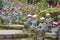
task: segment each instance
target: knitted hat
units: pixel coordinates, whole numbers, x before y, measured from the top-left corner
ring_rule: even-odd
[[[60,8],[60,4],[56,4],[58,5],[55,7]]]
[[[36,14],[31,17],[35,18],[37,17],[37,14]]]
[[[33,15],[29,14],[27,16],[29,17]]]
[[[20,8],[19,6],[18,10],[22,10],[21,6]]]
[[[50,16],[50,13],[47,13],[46,16]]]
[[[53,22],[53,25],[58,26],[58,22]]]
[[[58,18],[60,18],[60,15],[58,15]]]
[[[45,18],[43,17],[41,17],[40,20],[45,20]]]

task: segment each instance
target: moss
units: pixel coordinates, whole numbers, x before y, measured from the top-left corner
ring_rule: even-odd
[[[19,25],[17,24],[10,24],[12,25],[6,24],[7,25],[0,24],[0,26],[8,26],[15,25]]]

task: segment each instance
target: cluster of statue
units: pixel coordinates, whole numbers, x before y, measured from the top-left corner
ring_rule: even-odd
[[[21,9],[28,6],[29,7],[26,3],[25,5],[20,2],[17,3],[19,3],[18,6],[14,5],[14,2],[12,3],[9,2],[5,0],[6,1],[1,1],[4,2],[3,5],[3,7],[1,7],[0,14],[0,24],[12,24],[14,20],[15,21],[19,21],[20,19],[20,17],[21,19],[23,15],[23,11],[22,10],[24,9]],[[28,10],[28,9],[27,8],[27,10]]]
[[[55,38],[55,40],[59,40],[59,31],[60,31],[60,15],[58,15],[58,22],[56,22],[54,21],[54,18],[52,18],[50,13],[46,13],[45,17],[42,17],[38,20],[37,16],[38,16],[37,14],[34,14],[35,15],[27,14],[27,16],[28,17],[27,20],[24,23],[25,28],[27,28],[28,30],[31,30],[31,32],[38,33],[39,31],[40,33],[43,38],[44,36],[52,35],[51,37]],[[12,24],[13,23],[13,21],[16,21],[19,22],[21,18],[23,17],[23,11],[22,11],[23,9],[21,7],[15,8],[15,7],[12,7],[11,11],[9,8],[10,8],[10,5],[9,4],[7,5],[5,7],[6,7],[6,10],[4,9],[4,7],[0,10],[0,24]],[[8,10],[9,9],[9,10]],[[41,32],[40,31],[41,31]]]
[[[26,27],[32,31],[30,32],[32,32],[36,33],[34,32],[38,33],[37,32],[41,31],[43,32],[39,34],[41,34],[41,37],[43,35],[44,36],[53,35],[51,36],[57,40],[58,37],[59,39],[59,32],[60,24],[59,26],[60,22],[60,15],[58,15],[58,22],[55,21],[54,18],[52,18],[50,13],[48,13],[47,12],[46,17],[41,17],[38,21],[37,17],[37,14],[32,15],[30,14],[26,15],[28,16],[28,18],[26,22],[24,22],[25,27]]]
[[[13,21],[17,20],[15,21],[19,21],[23,15],[23,12],[21,7],[17,8],[14,8],[14,6],[11,10],[7,10],[10,8],[8,6],[6,10],[4,10],[4,6],[1,11],[0,9],[0,24],[12,24],[13,22]]]

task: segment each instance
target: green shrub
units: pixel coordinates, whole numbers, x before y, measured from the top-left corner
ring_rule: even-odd
[[[58,20],[57,17],[60,13],[60,9],[58,8],[49,8],[45,10],[41,10],[38,14],[38,18],[42,17],[43,16],[44,18],[46,13],[50,13],[51,14],[51,18],[52,17],[56,20]]]
[[[1,10],[3,6],[2,1],[3,0],[0,0],[0,10]]]

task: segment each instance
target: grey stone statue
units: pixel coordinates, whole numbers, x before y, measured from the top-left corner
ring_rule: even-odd
[[[37,14],[36,14],[32,16],[33,21],[32,19],[32,25],[30,25],[31,32],[32,31],[34,31],[37,25]]]
[[[59,34],[58,29],[60,28],[52,28],[50,31],[45,33],[45,37],[50,37],[54,39],[55,40],[59,40]]]
[[[12,18],[12,14],[9,12],[7,17],[9,25],[10,24],[12,24],[13,19]]]
[[[19,15],[16,9],[14,9],[12,13],[13,15],[14,21],[15,19],[18,23],[19,19]],[[13,9],[13,8],[12,7],[12,9]]]
[[[44,22],[46,22],[49,29],[47,30],[50,30],[52,25],[52,23],[54,20],[55,19],[51,18],[51,15],[52,14],[48,13],[46,15],[46,21]]]
[[[7,17],[6,19],[7,15],[6,17],[5,10],[4,12],[2,11],[1,10],[1,14],[0,17],[2,22],[3,20],[3,24],[6,24],[7,22]]]
[[[20,19],[23,17],[23,11],[21,10],[23,10],[20,6],[18,9],[18,12]]]
[[[41,33],[40,34],[39,33],[40,37],[44,37],[45,34],[48,29],[46,22],[45,24],[45,19],[46,18],[42,17],[40,18],[40,22],[38,26],[36,26],[35,30],[36,30]]]
[[[43,30],[47,31],[48,27],[47,29],[47,23],[46,25],[45,19],[46,18],[42,17],[40,18],[40,22],[38,26],[39,26],[41,30]]]
[[[32,16],[32,20],[33,18],[32,23],[33,25],[37,26],[37,14],[36,14]]]
[[[29,14],[28,13],[27,18],[28,16],[27,21],[24,22],[25,27],[28,28],[29,28],[29,27],[32,23],[32,16],[33,15]]]

